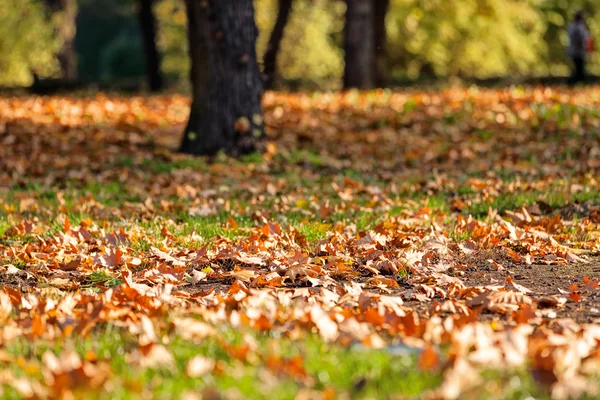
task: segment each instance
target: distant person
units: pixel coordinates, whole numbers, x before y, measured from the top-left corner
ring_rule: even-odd
[[[590,36],[585,21],[584,11],[580,10],[575,14],[572,22],[567,27],[569,39],[568,56],[572,59],[573,67],[573,71],[570,80],[571,85],[584,81],[586,77],[585,67],[586,57],[589,50],[590,42]]]

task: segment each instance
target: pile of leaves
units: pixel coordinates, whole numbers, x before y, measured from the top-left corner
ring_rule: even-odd
[[[391,371],[379,371],[392,388],[374,395],[404,394],[453,399],[464,395],[508,397],[516,376],[552,399],[596,395],[600,356],[600,311],[597,306],[600,239],[600,129],[600,88],[579,89],[520,88],[501,90],[456,89],[434,92],[349,92],[341,94],[267,94],[264,101],[269,140],[266,153],[235,160],[222,155],[210,160],[174,154],[189,111],[189,99],[179,96],[135,97],[104,96],[0,98],[0,382],[7,394],[28,398],[51,398],[111,393],[113,397],[174,395],[164,376],[151,371],[165,370],[188,390],[181,396],[269,397],[280,382],[292,382],[292,389],[281,396],[307,398],[367,395],[363,387],[376,379],[375,366],[347,387],[310,363],[327,359],[324,348],[308,361],[310,350],[283,351],[282,346],[329,346],[352,355],[333,364],[380,354],[394,358],[399,348],[412,362],[405,370],[416,371],[417,378],[401,389]],[[247,392],[227,389],[241,384],[240,371],[249,369],[254,384]],[[490,378],[489,373],[507,374],[505,379]]]

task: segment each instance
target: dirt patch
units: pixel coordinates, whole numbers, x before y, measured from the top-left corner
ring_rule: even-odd
[[[459,261],[467,268],[446,270],[447,275],[458,277],[466,286],[506,285],[507,279],[511,279],[516,286],[510,289],[517,291],[522,290],[535,301],[553,296],[567,299],[566,304],[550,308],[548,313],[544,313],[544,317],[557,318],[570,318],[581,323],[600,322],[600,286],[595,289],[593,281],[600,279],[600,257],[590,257],[586,263],[557,265],[550,265],[541,263],[530,265],[516,262],[510,258],[505,250],[485,250],[464,257]],[[378,294],[403,297],[405,307],[415,310],[422,317],[426,318],[437,312],[432,312],[432,307],[441,300],[435,297],[431,299],[416,299],[406,295],[416,287],[411,278],[397,280],[399,287],[383,289],[366,286],[365,291]],[[214,291],[218,293],[227,293],[234,279],[228,278],[179,287],[179,289],[194,295]],[[509,320],[511,316],[483,311],[478,318],[483,320],[502,319]],[[316,294],[321,288],[302,285],[286,285],[282,289],[289,289],[307,287]],[[367,281],[360,276],[357,281]]]
[[[555,309],[557,318],[569,317],[579,322],[600,322],[600,287],[593,289],[593,284],[586,286],[586,282],[600,279],[600,257],[591,257],[584,263],[557,265],[539,264],[528,265],[515,262],[502,251],[486,251],[467,257],[462,261],[471,267],[461,273],[461,279],[467,284],[472,286],[501,284],[511,277],[514,283],[532,291],[528,295],[534,299],[539,299],[549,296],[559,296],[567,298],[567,302],[564,307]],[[495,263],[488,261],[492,259]],[[573,297],[569,295],[574,292]]]
[[[178,289],[189,293],[193,295],[203,293],[208,293],[212,291],[219,293],[224,293],[228,292],[232,282],[229,278],[228,280],[213,281],[197,283],[198,284],[191,284],[183,286],[178,287]]]
[[[16,273],[4,273],[0,274],[0,288],[6,287],[24,292],[29,290],[37,285],[37,281],[29,276],[26,271],[20,271]]]

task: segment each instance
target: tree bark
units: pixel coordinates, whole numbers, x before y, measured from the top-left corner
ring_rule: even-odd
[[[277,59],[279,52],[282,39],[283,39],[284,31],[288,21],[292,6],[292,0],[278,0],[278,12],[275,24],[271,34],[267,49],[263,58],[263,78],[265,91],[271,89],[277,72]]]
[[[163,86],[163,81],[160,69],[160,56],[156,44],[156,20],[152,8],[154,1],[152,0],[139,0],[139,18],[145,52],[146,64],[146,72],[149,88],[151,91],[156,92],[162,90]]]
[[[61,67],[61,79],[67,81],[76,81],[78,76],[77,65],[77,55],[75,45],[75,37],[77,29],[76,21],[77,17],[78,9],[76,0],[46,0],[46,3],[51,12],[61,14],[60,26],[57,29],[57,34],[62,42],[62,46],[58,55],[58,59]]]
[[[193,99],[188,123],[179,151],[194,154],[213,155],[222,150],[234,155],[255,151],[264,133],[261,100],[262,88],[260,72],[257,61],[255,46],[258,32],[254,19],[253,0],[186,0],[188,19],[188,39],[190,44],[192,95]]]
[[[374,27],[373,2],[364,0],[346,0],[347,7],[344,37],[346,42],[344,43],[345,55],[344,88],[350,88],[369,89],[374,87],[375,79],[375,73],[374,69],[375,63],[374,32]]]
[[[374,0],[374,35],[375,59],[375,64],[374,68],[375,74],[375,82],[378,87],[382,87],[386,86],[388,78],[387,61],[387,42],[386,19],[390,4],[390,0]]]

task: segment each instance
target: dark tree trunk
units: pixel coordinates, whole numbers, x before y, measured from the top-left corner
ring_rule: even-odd
[[[194,154],[215,154],[221,150],[237,155],[254,151],[264,133],[261,100],[262,88],[260,72],[257,61],[255,47],[258,32],[254,19],[253,0],[186,0],[188,16],[188,37],[190,46],[192,93],[193,99],[188,123],[179,151]]]
[[[345,59],[344,88],[350,88],[369,89],[374,87],[375,79],[375,73],[374,68],[375,64],[374,33],[373,24],[374,26],[373,5],[372,1],[360,0],[346,0],[347,6],[345,28]]]
[[[156,46],[156,22],[152,7],[154,0],[139,0],[139,19],[141,28],[146,60],[146,73],[150,90],[154,92],[159,91],[163,88],[163,81],[160,69],[160,56]]]
[[[263,74],[264,86],[266,90],[271,89],[277,72],[277,59],[284,33],[284,31],[288,21],[292,6],[292,0],[278,0],[278,12],[276,20],[263,60]]]
[[[387,43],[386,18],[390,4],[390,0],[374,0],[374,35],[375,57],[375,65],[374,69],[375,73],[375,82],[377,86],[382,87],[386,86],[388,77],[387,62]]]
[[[76,0],[46,0],[46,4],[53,13],[61,13],[61,18],[60,25],[57,29],[57,34],[62,42],[62,47],[59,52],[58,57],[61,68],[61,79],[65,81],[76,81],[78,76],[77,65],[77,56],[75,46],[75,37],[77,29],[76,22],[78,9]]]

